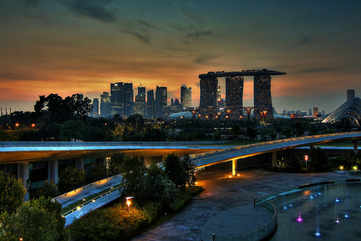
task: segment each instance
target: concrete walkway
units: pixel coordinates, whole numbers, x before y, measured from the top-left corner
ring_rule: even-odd
[[[265,224],[272,222],[272,218],[273,214],[265,208],[261,207],[254,208],[247,205],[245,206],[237,207],[226,210],[209,219],[208,221],[201,230],[201,240],[208,241],[206,240],[211,240],[212,235],[214,234],[215,240],[226,241],[256,241],[260,240],[265,237],[268,233],[274,231],[269,229],[266,233],[259,231],[264,229]]]
[[[230,174],[230,171],[224,171],[210,168],[200,175],[198,181],[206,190],[197,197],[182,211],[163,224],[159,225],[136,237],[131,241],[201,241],[204,234],[205,238],[203,241],[211,241],[210,236],[207,238],[208,229],[216,225],[217,216],[220,215],[224,221],[223,225],[232,225],[232,227],[238,227],[237,230],[240,233],[248,232],[249,226],[239,226],[231,224],[236,222],[251,225],[259,223],[259,221],[254,223],[252,216],[245,211],[248,207],[250,212],[253,212],[252,204],[254,198],[261,199],[273,194],[290,190],[300,185],[311,183],[333,180],[342,180],[353,177],[347,173],[323,173],[311,174],[281,173],[259,170],[241,171],[239,177],[229,179],[225,177]],[[234,214],[239,220],[227,218],[227,213],[238,206],[240,212],[244,206],[245,216]],[[261,220],[263,216],[260,212],[258,216]],[[223,241],[223,239],[216,239],[216,241]],[[216,228],[215,231],[221,230]]]

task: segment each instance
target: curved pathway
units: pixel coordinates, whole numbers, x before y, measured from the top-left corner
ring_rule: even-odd
[[[241,171],[239,177],[229,179],[225,177],[227,173],[223,171],[212,169],[199,175],[199,184],[205,187],[205,191],[197,197],[181,212],[162,224],[132,239],[132,241],[184,241],[188,240],[201,241],[201,232],[207,232],[203,230],[209,220],[225,211],[236,207],[240,207],[252,209],[253,199],[265,197],[272,194],[289,190],[303,184],[331,180],[342,180],[350,177],[349,173],[330,173],[308,174],[279,173],[260,170]],[[243,232],[248,231],[240,226],[238,232]],[[249,218],[238,221],[240,222],[249,223]],[[232,222],[232,220],[225,220],[225,225]],[[218,232],[213,230],[209,232]]]

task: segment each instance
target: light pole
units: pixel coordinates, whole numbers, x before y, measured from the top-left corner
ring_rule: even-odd
[[[306,166],[306,170],[308,170],[308,164],[309,156],[308,155],[304,155],[304,158]]]
[[[128,210],[128,214],[130,211],[130,207],[132,204],[132,199],[135,197],[126,197],[126,203]]]

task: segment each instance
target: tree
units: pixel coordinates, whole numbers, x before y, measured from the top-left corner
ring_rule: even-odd
[[[50,116],[50,121],[61,122],[68,120],[77,119],[84,119],[91,110],[91,100],[85,96],[85,98],[80,94],[76,94],[69,96],[64,99],[57,94],[51,94],[47,96],[40,96],[39,99],[34,106],[34,109],[37,115],[39,116],[44,113],[48,113]]]
[[[22,203],[26,192],[24,186],[17,180],[14,177],[4,173],[0,171],[0,213],[4,211],[11,213],[15,211]]]
[[[38,197],[52,198],[58,195],[58,190],[56,185],[52,183],[45,182],[45,183],[41,188],[35,189],[32,193],[32,198],[40,198]]]
[[[10,214],[6,212],[3,213],[0,218],[0,223],[2,228],[2,232],[0,232],[0,241],[18,241],[21,237],[23,240],[34,241],[64,241],[69,240],[64,229],[65,220],[60,215],[61,208],[59,204],[53,203],[48,199],[42,197],[42,198],[30,201],[25,203],[20,207],[14,213]]]
[[[143,160],[138,158],[126,158],[123,163],[120,169],[122,173],[123,177],[123,192],[125,195],[136,196],[141,196],[143,195],[144,187],[144,177],[146,173],[146,169]]]
[[[184,189],[190,177],[188,176],[189,174],[189,170],[187,170],[187,165],[186,165],[184,160],[182,160],[177,156],[173,154],[170,154],[165,160],[165,171],[169,179],[175,183],[177,187],[183,188]]]
[[[58,185],[59,191],[62,193],[64,193],[80,187],[85,184],[85,173],[84,171],[74,167],[67,167],[61,172]]]

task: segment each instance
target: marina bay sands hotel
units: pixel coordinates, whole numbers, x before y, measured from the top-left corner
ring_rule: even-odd
[[[217,100],[218,78],[223,76],[226,80],[226,112],[229,113],[231,119],[239,119],[243,113],[243,98],[244,76],[254,76],[254,105],[253,110],[256,118],[260,118],[263,114],[263,118],[272,119],[273,117],[273,113],[271,89],[271,75],[284,75],[287,73],[265,69],[260,70],[245,70],[238,72],[209,72],[206,74],[199,74],[200,82],[200,112],[206,115],[210,118],[216,117],[217,113]]]

